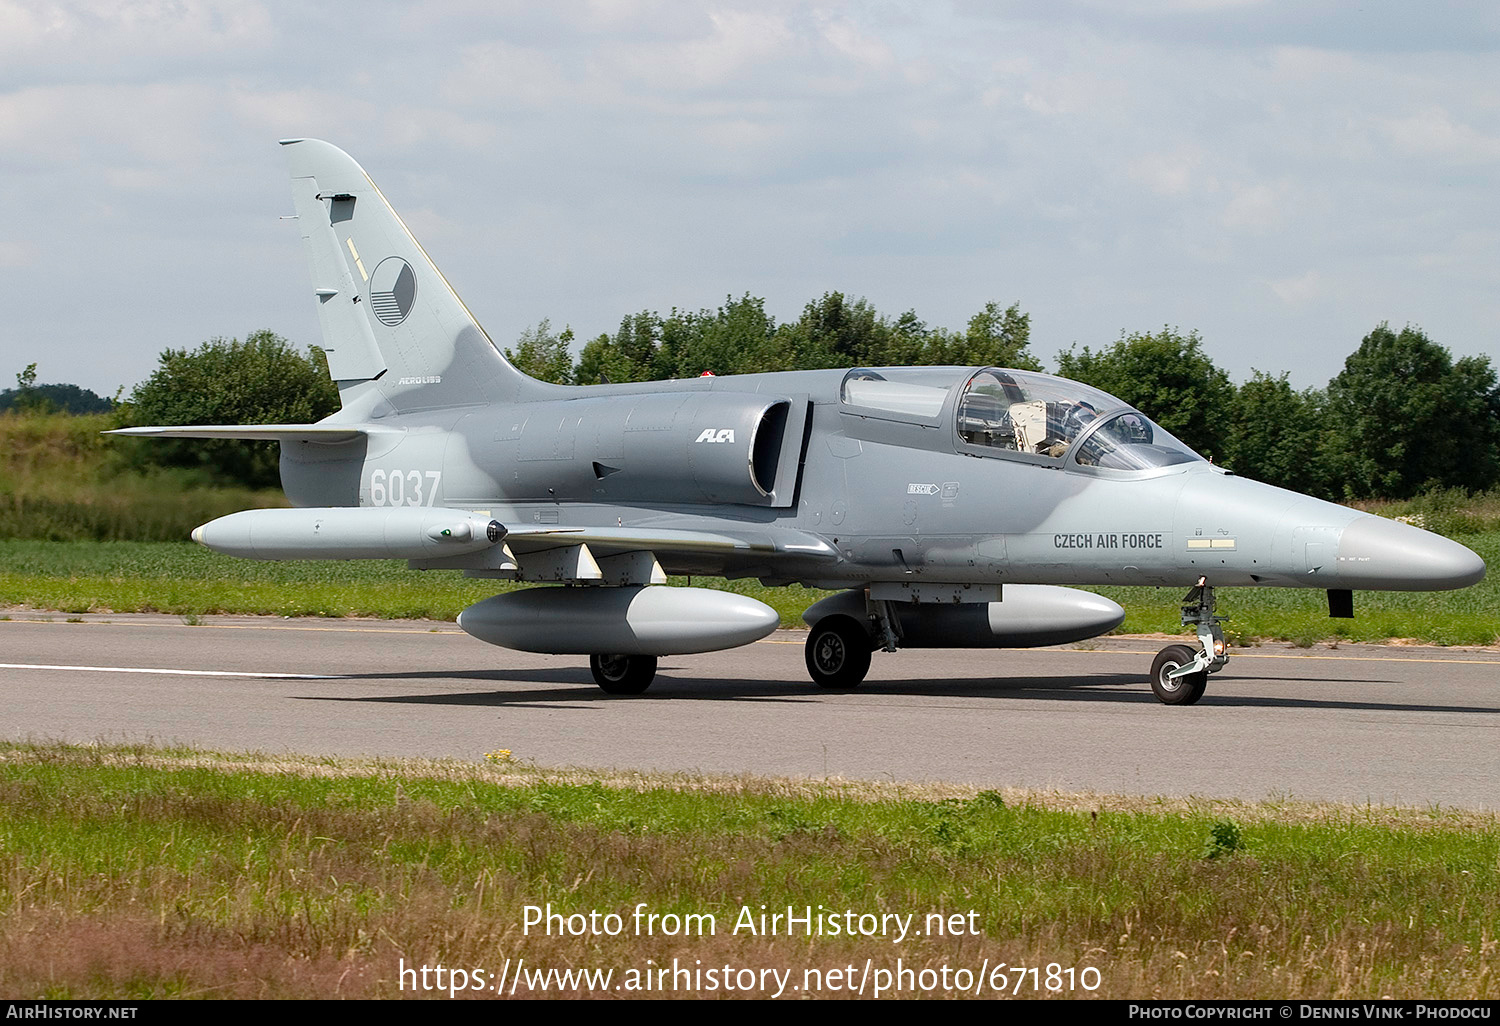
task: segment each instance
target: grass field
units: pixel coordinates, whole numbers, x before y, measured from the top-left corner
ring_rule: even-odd
[[[502,582],[467,580],[456,571],[411,571],[400,561],[318,561],[270,563],[224,557],[190,543],[0,541],[0,604],[74,612],[160,611],[186,615],[218,613],[453,619],[463,607],[510,587]],[[1435,644],[1495,644],[1500,633],[1500,576],[1493,575],[1478,586],[1454,593],[1358,593],[1355,620],[1329,620],[1323,592],[1282,589],[1225,589],[1219,593],[1221,612],[1229,616],[1230,640],[1241,644],[1260,637],[1310,644],[1330,637],[1364,642],[1404,637]],[[1181,633],[1177,588],[1096,588],[1127,608],[1122,633]],[[766,588],[754,583],[694,578],[694,586],[731,589],[763,600],[779,611],[784,626],[801,626],[800,612],[825,593],[797,587]],[[1500,556],[1500,532],[1458,536],[1493,565]]]
[[[235,613],[292,616],[356,616],[453,620],[465,606],[517,586],[506,582],[465,579],[459,571],[411,571],[402,560],[260,562],[219,555],[192,543],[85,542],[57,543],[0,540],[0,603],[73,612],[103,611],[122,612],[160,611],[180,614]],[[724,588],[758,596],[778,609],[785,623],[800,622],[800,611],[826,593],[799,588],[767,589],[753,582],[731,582],[693,578],[694,586]]]
[[[104,436],[102,432],[122,425],[117,414],[80,415],[54,414],[19,415],[11,412],[0,414],[0,538],[64,541],[166,541],[186,538],[194,527],[216,517],[244,508],[287,505],[281,492],[212,484],[203,473],[185,469],[151,467],[139,458],[148,441]]]
[[[904,996],[943,996],[939,971],[995,994],[982,966],[1007,965],[999,985],[1027,997],[1055,995],[1108,997],[1500,998],[1500,822],[1494,816],[1421,810],[1123,799],[933,786],[731,778],[617,776],[547,771],[476,753],[473,763],[238,757],[179,750],[0,744],[0,994],[58,998],[401,996],[399,967],[445,964],[490,987],[503,968],[611,970],[622,995],[649,965],[774,970],[786,982],[783,996],[834,992],[828,970],[867,966],[891,988],[899,964],[914,972]],[[732,928],[764,907],[912,916],[908,934],[835,936],[765,935]],[[545,935],[524,925],[527,904],[560,912],[620,916],[619,935]],[[664,918],[650,936],[638,936],[632,913],[642,902],[648,914],[714,916],[714,935],[670,935]],[[917,934],[939,912],[953,934]],[[777,980],[758,975],[753,997],[774,993]]]

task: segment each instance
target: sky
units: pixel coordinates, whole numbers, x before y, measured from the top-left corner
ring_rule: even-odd
[[[280,138],[321,137],[348,151],[370,174],[499,346],[545,318],[585,339],[614,330],[629,312],[718,307],[728,295],[759,295],[780,322],[828,290],[864,298],[890,318],[912,308],[927,324],[957,329],[992,299],[1031,314],[1033,353],[1051,368],[1059,351],[1169,326],[1200,333],[1206,353],[1238,382],[1256,369],[1322,387],[1376,324],[1416,325],[1456,355],[1500,355],[1500,6],[1485,0],[1416,5],[1406,0],[1032,0],[814,3],[648,0],[386,3],[0,0],[0,360],[0,387],[32,361],[42,382],[73,382],[108,396],[149,376],[161,351],[270,328],[301,346],[319,341],[315,301],[295,225]]]

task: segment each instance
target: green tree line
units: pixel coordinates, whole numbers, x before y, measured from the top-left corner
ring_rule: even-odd
[[[1197,332],[1165,327],[1156,332],[1125,334],[1104,347],[1073,346],[1057,354],[1056,373],[1101,388],[1136,406],[1204,456],[1244,476],[1330,499],[1403,499],[1438,490],[1486,491],[1500,485],[1500,386],[1488,356],[1457,358],[1414,325],[1397,330],[1382,322],[1364,337],[1326,387],[1296,390],[1284,374],[1255,373],[1238,386],[1210,359]],[[959,330],[930,326],[910,310],[894,318],[878,313],[868,301],[831,291],[806,304],[799,318],[778,324],[757,296],[728,297],[717,309],[645,311],[624,316],[616,332],[601,334],[577,347],[572,329],[555,330],[547,319],[528,329],[504,352],[521,370],[546,381],[583,384],[835,367],[906,365],[989,365],[1042,370],[1030,348],[1030,317],[1015,304],[987,303]],[[337,396],[319,349],[304,352],[264,330],[239,339],[213,339],[194,349],[167,349],[156,371],[113,414],[120,424],[313,422],[338,408]],[[264,488],[278,483],[275,443],[151,441],[128,450],[138,466],[189,468],[227,484]],[[17,376],[18,387],[1,393],[17,411],[65,408],[51,396],[73,396],[77,386],[37,386],[35,363]]]
[[[992,301],[970,319],[962,332],[927,325],[911,310],[892,320],[879,314],[864,298],[853,300],[836,291],[808,303],[798,319],[779,324],[766,312],[764,300],[753,296],[728,297],[719,308],[663,314],[647,310],[625,316],[614,334],[603,333],[583,345],[575,361],[571,353],[574,336],[569,328],[556,334],[547,320],[523,332],[516,345],[504,352],[523,371],[542,380],[571,384],[642,381],[698,376],[703,373],[734,374],[870,365],[994,365],[1041,370],[1040,365],[1028,351],[1030,320],[1015,303],[1004,309]]]
[[[1199,335],[1166,328],[1153,334],[1128,335],[1100,350],[1070,348],[1059,355],[1058,374],[1098,386],[1134,404],[1201,453],[1241,475],[1321,497],[1336,499],[1403,499],[1438,490],[1486,491],[1500,484],[1500,386],[1488,356],[1458,358],[1413,325],[1397,331],[1384,322],[1367,334],[1326,387],[1294,390],[1285,372],[1277,376],[1258,371],[1238,387],[1204,352]]]
[[[107,413],[115,407],[114,401],[73,384],[37,383],[37,363],[33,362],[16,375],[16,387],[0,390],[0,413],[11,411],[22,413],[53,413],[84,414]]]
[[[1409,498],[1433,490],[1485,491],[1500,484],[1500,387],[1488,356],[1458,358],[1413,325],[1396,330],[1382,322],[1363,339],[1327,387],[1295,390],[1287,375],[1257,371],[1239,386],[1209,357],[1197,332],[1165,327],[1153,333],[1130,333],[1099,349],[1077,345],[1057,354],[1056,374],[1101,388],[1136,406],[1203,455],[1246,477],[1331,499]],[[893,319],[879,314],[867,301],[832,292],[808,303],[798,319],[778,325],[765,311],[764,301],[748,295],[699,312],[642,312],[625,316],[616,333],[597,335],[572,356],[573,332],[554,332],[548,320],[528,329],[506,355],[524,371],[546,381],[581,384],[779,370],[914,364],[991,365],[1038,370],[1043,367],[1029,350],[1030,319],[1016,304],[987,303],[960,332],[927,325],[911,310]]]

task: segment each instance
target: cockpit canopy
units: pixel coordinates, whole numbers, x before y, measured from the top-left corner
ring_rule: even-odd
[[[850,371],[843,381],[843,402],[907,416],[936,418],[953,389],[959,390],[954,413],[958,438],[965,447],[974,446],[999,454],[1027,454],[1074,465],[1124,471],[1149,469],[1202,460],[1200,456],[1137,410],[1109,394],[1077,382],[1038,373],[985,367],[955,383],[952,368],[906,368]]]

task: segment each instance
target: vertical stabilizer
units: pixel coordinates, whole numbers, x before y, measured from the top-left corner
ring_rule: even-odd
[[[307,250],[331,374],[336,379],[345,408],[357,408],[362,416],[378,415],[381,409],[398,412],[539,398],[561,388],[531,379],[507,362],[362,168],[342,150],[318,139],[283,140],[290,161],[294,199],[300,232]]]

